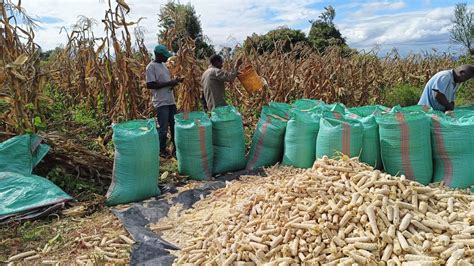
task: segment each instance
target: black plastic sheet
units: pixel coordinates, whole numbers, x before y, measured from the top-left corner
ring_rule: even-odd
[[[225,187],[225,181],[237,179],[242,175],[249,175],[262,174],[261,170],[253,171],[241,171],[220,176],[215,178],[215,181],[209,181],[199,188],[187,190],[177,194],[177,189],[172,186],[168,186],[160,187],[163,194],[167,193],[176,194],[171,200],[163,199],[159,197],[141,202],[130,204],[130,207],[125,210],[120,210],[113,207],[112,211],[119,219],[135,241],[136,242],[132,247],[130,262],[131,265],[171,265],[175,258],[168,250],[178,250],[179,248],[163,239],[157,234],[146,227],[148,224],[158,222],[161,218],[166,217],[171,207],[175,204],[183,204],[183,210],[191,208],[193,204],[212,192],[214,190]]]
[[[0,217],[0,224],[6,224],[17,221],[23,221],[41,219],[46,217],[53,213],[55,213],[59,210],[64,208],[66,202],[62,201],[64,202],[61,202],[46,206],[37,208],[23,212],[5,216]]]

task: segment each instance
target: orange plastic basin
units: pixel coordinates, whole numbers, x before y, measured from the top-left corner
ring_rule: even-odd
[[[263,85],[262,79],[260,77],[256,72],[254,68],[250,65],[246,65],[241,71],[241,72],[242,73],[237,76],[239,80],[248,93],[253,93],[258,91],[262,89]]]

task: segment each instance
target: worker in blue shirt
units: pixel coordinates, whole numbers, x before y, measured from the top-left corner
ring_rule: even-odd
[[[433,109],[445,112],[454,110],[456,94],[459,87],[459,84],[468,80],[474,76],[474,65],[461,65],[454,69],[441,71],[437,73],[430,79],[426,85],[419,101],[417,105],[424,105],[432,107]]]

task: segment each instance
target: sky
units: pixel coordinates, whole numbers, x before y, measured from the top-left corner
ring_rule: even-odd
[[[308,34],[310,27],[310,20],[318,19],[325,6],[332,5],[336,11],[335,23],[350,47],[368,51],[374,49],[383,54],[395,48],[403,55],[426,51],[440,53],[462,53],[461,46],[450,41],[449,32],[455,4],[461,1],[441,0],[385,1],[366,1],[358,0],[352,1],[282,0],[191,0],[190,2],[194,7],[201,20],[203,32],[216,47],[228,46],[232,47],[243,42],[245,38],[253,33],[261,34],[281,26],[298,29]],[[22,5],[30,15],[37,19],[40,27],[36,34],[36,41],[45,51],[65,43],[66,35],[60,32],[61,26],[69,27],[75,23],[80,15],[97,19],[96,36],[103,35],[103,26],[100,22],[105,13],[107,1],[91,0],[23,0]],[[151,49],[157,42],[159,8],[168,0],[125,0],[130,7],[129,22],[145,16],[140,24],[145,30],[145,44]],[[469,8],[474,8],[472,3]]]

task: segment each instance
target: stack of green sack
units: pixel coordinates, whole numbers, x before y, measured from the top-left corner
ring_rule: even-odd
[[[474,154],[469,149],[474,141],[474,114],[472,106],[460,107],[449,116],[435,112],[430,108],[422,106],[395,107],[391,109],[381,105],[373,105],[348,108],[339,103],[327,104],[319,100],[299,99],[291,105],[273,102],[263,108],[253,137],[247,161],[245,157],[244,134],[241,116],[234,107],[230,106],[215,109],[212,113],[211,120],[202,112],[176,115],[176,139],[178,151],[178,165],[180,173],[198,179],[205,179],[214,174],[240,170],[246,165],[247,171],[280,163],[301,168],[310,168],[316,159],[324,156],[338,157],[343,154],[353,157],[358,156],[359,160],[393,175],[404,175],[410,179],[426,185],[433,181],[442,181],[451,187],[464,188],[474,185],[474,174],[467,166],[474,162]]]
[[[369,106],[353,108],[348,108],[338,102],[334,104],[324,105],[319,112],[321,119],[320,127],[323,126],[323,119],[327,121],[324,122],[324,130],[326,135],[318,138],[326,143],[319,143],[318,145],[327,147],[320,150],[316,149],[319,157],[324,155],[331,156],[338,156],[341,154],[345,154],[349,156],[357,156],[362,161],[378,169],[382,169],[378,132],[378,126],[375,120],[375,116],[381,114],[389,109],[382,106]],[[344,138],[344,133],[347,140],[343,142],[341,138]],[[327,132],[335,133],[334,137]],[[362,125],[362,134],[360,129]],[[339,137],[340,141],[337,140]]]
[[[380,154],[378,132],[378,127],[375,120],[374,114],[378,114],[383,111],[387,111],[387,107],[379,106],[369,107],[362,109],[348,109],[341,103],[327,104],[319,100],[301,99],[294,102],[290,111],[290,119],[287,124],[284,143],[284,149],[283,164],[303,168],[310,168],[316,158],[320,158],[325,155],[330,157],[339,156],[343,154],[351,156],[358,156],[360,160],[380,169],[382,165]]]
[[[339,103],[327,104],[318,100],[302,99],[294,102],[290,109],[279,112],[269,106],[264,108],[252,142],[251,157],[254,158],[260,146],[265,159],[254,167],[273,165],[280,161],[281,142],[283,134],[283,164],[303,168],[309,168],[315,159],[323,156],[336,157],[346,154],[351,157],[358,156],[360,160],[378,169],[383,169],[393,175],[404,175],[408,178],[424,184],[442,181],[453,188],[466,188],[474,185],[474,173],[466,166],[474,162],[474,154],[469,149],[472,145],[474,133],[474,107],[470,106],[458,107],[450,117],[443,114],[436,115],[432,108],[424,106],[395,107],[391,109],[381,105],[376,105],[348,108]],[[271,141],[261,137],[268,135],[267,127],[271,128]],[[287,113],[290,120],[285,120]],[[252,164],[250,159],[247,167]]]
[[[252,170],[260,167],[274,165],[282,160],[284,148],[284,138],[290,110],[290,106],[288,104],[272,102],[267,106],[263,107],[256,129],[252,138],[252,142],[248,157],[246,169],[248,170]]]
[[[211,113],[211,119],[206,113],[202,112],[179,113],[175,115],[175,140],[177,152],[178,166],[178,170],[180,174],[188,176],[192,179],[201,180],[209,179],[211,176],[244,169],[246,165],[246,160],[245,156],[246,150],[245,144],[243,123],[241,115],[234,106],[222,106],[214,109]]]

